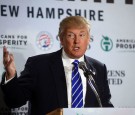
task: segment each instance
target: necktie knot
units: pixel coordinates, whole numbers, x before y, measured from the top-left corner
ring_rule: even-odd
[[[74,62],[72,64],[76,67],[78,67],[79,61],[78,60],[74,60]]]

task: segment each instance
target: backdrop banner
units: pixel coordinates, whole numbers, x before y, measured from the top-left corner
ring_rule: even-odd
[[[86,55],[94,58],[106,64],[108,71],[108,79],[112,97],[111,101],[115,107],[126,108],[131,108],[135,107],[135,90],[131,89],[135,87],[135,62],[133,61],[135,58],[135,9],[135,0],[47,0],[49,1],[43,0],[34,1],[32,0],[25,0],[21,1],[15,0],[10,1],[8,0],[0,0],[0,77],[4,71],[3,64],[3,46],[6,45],[8,49],[14,55],[18,76],[24,68],[27,58],[31,56],[53,52],[61,48],[60,42],[57,36],[58,34],[59,24],[61,20],[67,16],[80,15],[87,18],[91,23],[91,34],[90,43],[87,50]],[[4,114],[10,112],[10,111],[5,104],[2,92],[0,88],[0,114]],[[27,104],[19,108],[11,109],[12,113],[21,114],[27,114],[28,108]]]

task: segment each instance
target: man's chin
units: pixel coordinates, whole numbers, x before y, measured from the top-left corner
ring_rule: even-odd
[[[84,55],[76,54],[74,53],[72,56],[73,59],[78,59],[82,57]]]

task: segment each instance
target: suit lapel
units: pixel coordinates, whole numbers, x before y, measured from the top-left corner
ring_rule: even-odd
[[[52,63],[51,68],[53,73],[54,79],[56,86],[57,93],[58,99],[59,107],[68,107],[67,94],[67,89],[65,76],[64,69],[61,56],[62,54],[62,50],[59,51],[54,54],[57,54],[53,56],[51,60],[52,60]]]
[[[91,58],[86,56],[85,57],[85,61],[87,66],[89,70],[92,70],[95,74],[96,77],[96,69],[95,69]]]

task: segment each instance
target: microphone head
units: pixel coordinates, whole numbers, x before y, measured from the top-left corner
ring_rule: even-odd
[[[90,75],[92,74],[94,77],[95,73],[96,72],[92,72],[94,71],[88,69],[86,63],[82,61],[80,62],[79,63],[79,68],[83,70],[85,74],[86,73]]]
[[[80,62],[79,63],[79,68],[82,69],[82,67],[86,67],[86,63],[82,61]]]
[[[80,62],[79,63],[79,68],[83,70],[85,73],[87,69],[86,64],[86,63],[82,61]]]
[[[89,76],[89,71],[88,70],[85,62],[81,61],[80,63],[79,61],[79,68],[83,70],[84,75],[87,79]]]

